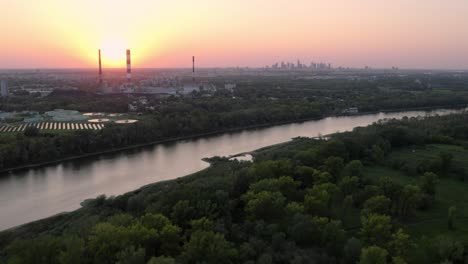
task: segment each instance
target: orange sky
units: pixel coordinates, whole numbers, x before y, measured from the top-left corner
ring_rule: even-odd
[[[190,67],[191,55],[197,55],[198,66],[263,66],[280,60],[326,61],[336,65],[359,67],[366,65],[377,67],[432,68],[468,68],[468,1],[464,0],[243,0],[230,1],[220,0],[126,0],[43,0],[39,1],[23,0],[1,0],[0,5],[2,12],[0,19],[0,68],[49,68],[92,67],[96,65],[98,47],[103,50],[103,64],[107,67],[123,67],[125,63],[125,48],[131,48],[133,67]]]

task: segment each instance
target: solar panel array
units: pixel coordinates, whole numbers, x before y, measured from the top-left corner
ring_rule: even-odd
[[[99,130],[103,128],[104,124],[77,123],[61,122],[39,122],[35,123],[29,123],[18,125],[0,125],[0,133],[9,132],[23,132],[28,126],[32,126],[37,128],[40,130]]]

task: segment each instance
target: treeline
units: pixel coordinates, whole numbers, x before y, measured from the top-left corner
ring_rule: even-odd
[[[44,112],[56,109],[64,109],[75,110],[85,112],[127,112],[129,100],[128,97],[119,95],[111,95],[101,96],[88,92],[76,90],[56,90],[48,96],[43,98],[39,98],[28,96],[12,96],[0,99],[0,111],[10,112],[19,111],[33,111]]]
[[[232,91],[220,89],[210,97],[205,97],[203,93],[195,93],[186,98],[172,97],[163,99],[158,97],[148,97],[148,105],[153,107],[140,110],[146,112],[138,124],[126,127],[110,126],[99,132],[75,132],[59,134],[40,134],[34,137],[20,135],[0,134],[0,169],[11,168],[28,164],[42,162],[137,144],[245,127],[280,122],[291,122],[303,119],[318,118],[334,114],[339,114],[348,107],[359,107],[359,111],[374,111],[384,109],[403,109],[413,107],[430,107],[468,104],[468,94],[465,89],[466,77],[461,76],[409,74],[408,76],[379,76],[374,79],[367,75],[359,76],[354,79],[309,80],[292,77],[233,77],[238,86]],[[85,112],[93,111],[104,112],[127,112],[129,103],[137,99],[118,95],[101,96],[83,91],[58,91],[45,98],[13,97],[0,100],[0,111],[36,110],[41,112],[59,108],[79,110]],[[221,86],[227,80],[214,78],[213,81]]]
[[[232,107],[236,108],[240,106],[245,109],[258,108],[263,104],[292,100],[320,105],[322,115],[336,114],[349,107],[358,107],[364,111],[373,111],[391,109],[401,109],[419,107],[431,107],[468,104],[468,94],[467,90],[468,76],[464,74],[440,73],[427,74],[407,72],[400,75],[388,74],[359,73],[341,76],[337,75],[326,76],[322,79],[307,78],[301,75],[281,76],[245,76],[213,77],[208,80],[218,87],[216,92],[208,97],[206,92],[196,92],[187,97],[177,97],[161,98],[157,96],[148,96],[150,103],[157,110],[143,109],[138,110],[144,112],[162,112],[166,109],[183,110],[180,105],[189,106],[191,110],[203,110],[202,105],[215,111],[222,111]],[[98,95],[85,90],[77,91],[58,90],[44,98],[34,98],[27,96],[14,96],[7,98],[0,98],[0,111],[10,111],[33,110],[42,112],[60,108],[76,110],[87,112],[127,112],[129,103],[136,99],[125,95]],[[237,87],[231,91],[224,89],[224,84],[228,82],[236,83]],[[83,86],[90,86],[86,82]]]
[[[84,202],[84,208],[72,213],[41,221],[0,234],[2,260],[12,263],[363,263],[464,263],[468,256],[468,252],[460,242],[448,237],[438,237],[422,242],[411,237],[402,221],[419,211],[430,210],[434,206],[439,175],[430,171],[422,171],[416,175],[418,180],[413,185],[403,185],[388,177],[366,177],[363,172],[366,166],[382,164],[392,151],[415,144],[421,145],[443,141],[458,144],[468,139],[468,114],[429,118],[424,120],[411,119],[387,121],[346,133],[335,135],[331,140],[298,139],[288,144],[278,146],[258,152],[253,163],[231,161],[221,158],[210,169],[182,179],[155,184],[121,196],[107,198],[103,196]],[[453,208],[448,215],[448,228],[453,228],[454,212]],[[425,256],[413,255],[415,249],[425,251]]]
[[[201,104],[195,109],[189,105],[179,104],[174,104],[169,107],[162,109],[160,113],[144,116],[140,122],[129,125],[108,125],[101,131],[79,131],[60,133],[53,133],[14,134],[3,134],[0,138],[0,170],[34,163],[52,161],[57,159],[109,150],[132,145],[164,140],[201,134],[272,123],[299,120],[309,118],[320,118],[320,110],[318,106],[313,104],[305,104],[289,101],[279,103],[267,104],[260,104],[250,108],[234,107],[222,112],[213,111],[210,106]]]

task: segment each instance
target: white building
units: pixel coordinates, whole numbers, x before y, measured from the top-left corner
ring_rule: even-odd
[[[235,91],[234,90],[237,86],[237,84],[233,83],[226,83],[225,85],[224,83],[224,88],[229,91],[231,92]]]
[[[1,97],[5,97],[9,96],[9,93],[8,84],[6,80],[1,80],[0,83],[0,93]]]
[[[238,86],[234,83],[226,83],[224,86],[224,88],[228,90],[232,90]]]
[[[357,107],[350,107],[352,108],[348,108],[344,110],[343,109],[343,114],[355,114],[359,113],[359,111]]]

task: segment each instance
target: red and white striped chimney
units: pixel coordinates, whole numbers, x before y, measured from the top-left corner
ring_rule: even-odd
[[[99,62],[99,84],[102,84],[102,73],[101,58],[101,51],[99,48],[98,52]]]
[[[129,49],[128,48],[126,52],[127,64],[127,78],[128,82],[131,82],[131,54]]]

